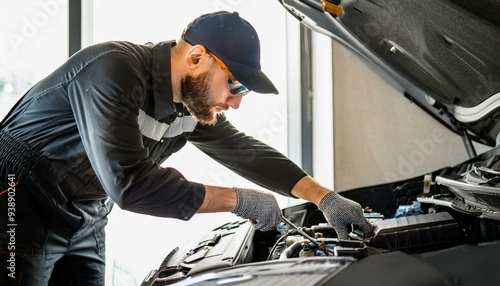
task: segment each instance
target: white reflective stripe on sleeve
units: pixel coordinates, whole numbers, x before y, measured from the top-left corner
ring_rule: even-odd
[[[142,135],[143,135],[154,140],[159,141],[163,138],[172,138],[180,135],[185,132],[192,132],[198,123],[190,116],[177,117],[171,124],[162,123],[149,116],[142,110],[139,111],[138,121]]]

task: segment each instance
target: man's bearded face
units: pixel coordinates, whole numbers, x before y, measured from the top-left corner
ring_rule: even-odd
[[[193,117],[199,122],[203,124],[215,125],[216,121],[217,121],[216,114],[212,109],[215,107],[219,107],[226,111],[228,108],[227,104],[218,104],[212,101],[211,98],[209,75],[209,71],[195,76],[188,75],[181,80],[181,100]]]

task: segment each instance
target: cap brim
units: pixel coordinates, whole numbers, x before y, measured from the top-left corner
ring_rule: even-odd
[[[250,90],[258,93],[269,94],[269,93],[278,94],[279,92],[271,81],[260,69],[256,68],[246,65],[235,62],[229,61],[225,61],[223,58],[222,60],[228,67],[231,72],[239,82],[245,86]]]

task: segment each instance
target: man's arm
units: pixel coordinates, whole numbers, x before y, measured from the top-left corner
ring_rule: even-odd
[[[239,131],[230,124],[223,115],[219,115],[217,126],[198,126],[189,139],[197,147],[217,161],[244,177],[267,189],[286,196],[298,197],[314,203],[324,213],[327,220],[337,231],[341,239],[347,239],[350,231],[348,225],[352,224],[360,226],[367,235],[371,232],[371,226],[364,217],[362,207],[355,202],[344,198],[332,190],[322,186],[285,156],[267,145]],[[245,201],[245,205],[250,204],[257,205],[252,196],[242,196],[241,200]],[[266,213],[261,210],[255,210],[255,216],[260,215],[265,222]],[[271,224],[276,223],[274,227],[279,223],[271,219],[269,228],[274,228]],[[211,203],[207,200],[204,204],[207,208]],[[214,195],[219,195],[214,190]],[[276,213],[276,210],[269,213]]]
[[[322,198],[332,191],[322,186],[311,177],[309,176],[305,176],[296,183],[291,192],[292,195],[314,203],[315,205],[319,205]]]
[[[213,126],[199,124],[190,136],[188,140],[203,152],[215,160],[241,176],[266,189],[285,196],[293,196],[289,193],[293,187],[306,173],[288,158],[270,146],[236,129],[226,118],[224,114],[219,114],[217,124]]]
[[[213,186],[209,186],[205,185],[205,198],[201,206],[197,212],[200,213],[223,212],[232,212],[236,207],[237,199],[235,190],[232,188],[219,187]]]

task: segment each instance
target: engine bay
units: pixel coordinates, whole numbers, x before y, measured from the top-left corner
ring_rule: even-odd
[[[328,269],[347,273],[366,264],[368,271],[374,271],[373,263],[393,266],[409,272],[415,267],[426,270],[422,275],[415,274],[415,279],[424,279],[421,285],[426,285],[426,279],[457,281],[458,285],[464,281],[477,285],[497,285],[499,275],[494,269],[497,259],[494,253],[500,253],[500,174],[498,166],[500,157],[496,154],[485,154],[485,160],[478,159],[454,168],[447,168],[415,178],[394,183],[364,188],[342,193],[346,197],[360,203],[364,208],[364,216],[374,227],[373,234],[368,237],[351,225],[350,240],[339,240],[334,228],[327,223],[321,211],[313,203],[305,203],[283,208],[283,221],[276,230],[264,232],[256,230],[247,220],[229,222],[214,229],[200,240],[173,249],[166,257],[159,267],[148,274],[141,285],[220,285],[216,284],[190,284],[186,282],[209,274],[230,272],[232,276],[241,271],[236,277],[252,280],[263,276],[267,280],[293,276],[285,265],[309,265],[312,277],[318,278],[314,273]],[[385,280],[380,280],[380,285],[393,285]],[[376,279],[388,278],[375,272]],[[220,279],[209,276],[209,281]],[[324,259],[318,265],[316,259]],[[341,285],[349,285],[343,279]],[[351,282],[358,278],[351,278],[347,280]],[[334,268],[324,267],[326,263]],[[249,276],[241,273],[255,273]],[[394,285],[400,285],[396,278]],[[221,274],[224,280],[228,277]],[[469,269],[476,271],[463,271]]]
[[[251,265],[267,262],[281,263],[294,260],[303,260],[315,258],[334,259],[338,262],[348,265],[356,261],[362,261],[371,256],[395,252],[416,255],[430,253],[463,245],[496,242],[500,241],[500,221],[476,217],[452,210],[444,211],[442,207],[415,203],[401,206],[398,210],[404,209],[407,213],[391,218],[385,218],[383,214],[372,211],[365,211],[365,216],[374,226],[373,236],[363,239],[354,228],[350,240],[338,240],[334,229],[327,223],[322,214],[313,204],[307,203],[283,209],[284,215],[293,226],[284,222],[274,231],[263,232],[255,230],[246,220],[227,223],[215,229],[194,245],[172,250],[158,268],[149,272],[142,285],[172,285],[191,277],[222,269],[229,269],[234,266]]]

